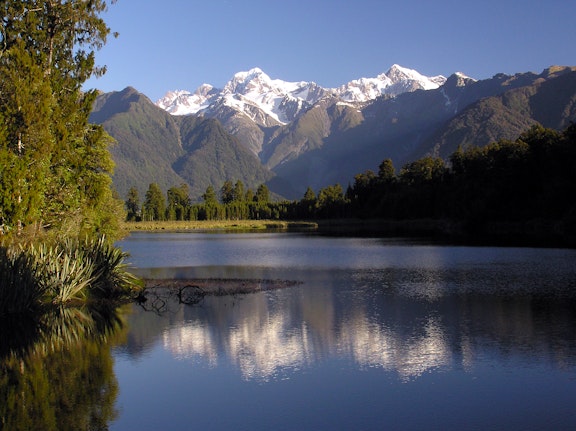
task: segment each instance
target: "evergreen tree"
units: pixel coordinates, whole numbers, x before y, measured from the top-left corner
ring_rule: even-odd
[[[107,8],[106,1],[28,0],[14,0],[0,2],[0,111],[0,215],[0,224],[7,227],[33,226],[55,228],[62,231],[94,233],[106,231],[118,213],[119,203],[114,197],[111,190],[112,159],[107,149],[112,140],[101,127],[88,124],[88,119],[97,92],[82,92],[82,85],[90,76],[102,74],[105,69],[94,66],[95,51],[103,46],[111,31],[99,16]]]
[[[316,196],[312,188],[308,187],[303,197],[303,198],[300,202],[300,212],[301,217],[311,217],[315,214],[316,204]]]
[[[378,180],[382,183],[390,183],[394,181],[396,176],[394,167],[393,163],[391,159],[384,159],[379,166],[378,176]]]
[[[335,205],[339,205],[344,203],[345,201],[343,190],[341,184],[335,184],[321,189],[318,195],[317,203],[319,207],[324,208],[329,208]]]
[[[401,169],[400,175],[400,179],[404,184],[416,186],[431,182],[436,182],[441,180],[447,171],[444,161],[440,158],[434,158],[428,156],[407,164]]]
[[[187,184],[183,183],[178,187],[173,187],[169,189],[167,193],[168,209],[168,213],[172,215],[167,218],[173,220],[184,220],[186,212],[190,205],[189,188]]]
[[[221,203],[226,204],[231,203],[234,199],[234,188],[232,182],[228,180],[226,180],[220,190],[220,199]]]
[[[165,220],[165,215],[166,205],[164,197],[159,185],[155,183],[151,183],[145,197],[145,201],[143,207],[143,218],[148,221],[160,221]]]
[[[202,197],[206,205],[207,204],[215,204],[217,203],[217,199],[216,194],[214,188],[210,185],[209,185],[206,190]]]
[[[138,191],[135,187],[131,187],[128,192],[126,202],[125,200],[125,205],[127,212],[127,221],[135,221],[139,220],[140,216],[140,201]]]
[[[310,187],[308,187],[303,197],[303,200],[306,202],[313,202],[316,200],[316,196],[312,188]]]
[[[264,184],[262,184],[257,188],[256,195],[256,201],[259,203],[266,203],[270,201],[269,191],[268,187]]]
[[[245,201],[244,185],[242,181],[241,180],[237,180],[234,187],[233,200],[239,202]]]

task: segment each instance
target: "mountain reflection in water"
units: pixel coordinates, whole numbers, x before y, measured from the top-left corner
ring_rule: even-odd
[[[401,380],[413,379],[430,370],[470,369],[475,363],[496,356],[503,360],[510,356],[519,356],[522,361],[539,361],[545,358],[559,368],[566,367],[574,372],[576,361],[576,345],[574,331],[576,316],[574,293],[563,285],[547,286],[550,280],[537,281],[528,279],[520,286],[521,272],[514,273],[508,266],[505,281],[491,269],[461,270],[418,270],[402,269],[308,272],[309,282],[284,290],[226,298],[206,298],[202,304],[192,307],[172,304],[170,312],[160,316],[138,311],[133,316],[129,350],[137,351],[158,341],[178,360],[196,360],[214,367],[228,363],[233,364],[244,379],[268,380],[287,377],[290,373],[334,357],[354,363],[360,368],[377,367],[396,373]],[[493,285],[498,282],[507,284],[507,291]]]

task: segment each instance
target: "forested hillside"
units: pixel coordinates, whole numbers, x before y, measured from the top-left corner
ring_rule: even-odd
[[[570,245],[576,245],[576,125],[572,124],[562,132],[536,125],[524,131],[514,140],[500,140],[483,147],[458,148],[447,160],[429,156],[410,162],[397,171],[390,159],[382,160],[377,171],[368,170],[355,175],[346,191],[340,184],[329,185],[316,191],[309,187],[299,200],[271,201],[265,186],[260,186],[256,194],[246,189],[241,181],[226,181],[218,189],[208,186],[202,203],[192,203],[184,187],[168,189],[166,197],[153,183],[142,203],[134,192],[127,201],[130,220],[226,220],[252,219],[303,220],[354,219],[357,226],[364,224],[363,220],[377,221],[368,224],[372,232],[380,230],[389,232],[435,234],[446,237],[488,240],[493,237],[497,239]]]
[[[226,180],[239,181],[254,189],[264,181],[272,193],[290,199],[299,199],[309,186],[316,190],[337,183],[345,187],[358,172],[377,169],[381,160],[389,159],[399,167],[428,155],[447,160],[457,147],[484,146],[502,139],[514,139],[531,125],[538,124],[560,131],[576,118],[576,69],[571,67],[552,67],[540,73],[501,74],[479,82],[455,73],[440,87],[433,90],[421,90],[385,97],[358,105],[345,104],[327,95],[286,125],[259,126],[246,115],[228,108],[224,122],[194,116],[170,116],[132,88],[115,93],[101,95],[95,105],[91,120],[101,124],[118,141],[111,151],[118,166],[113,183],[124,198],[129,188],[136,187],[142,196],[150,183],[158,183],[164,192],[169,188],[184,183],[188,185],[192,200],[199,201],[209,183],[216,189]],[[262,142],[261,146],[255,148],[253,140],[255,133]]]
[[[158,184],[163,191],[181,184],[187,184],[191,196],[197,200],[204,193],[208,185],[219,184],[230,178],[241,179],[247,186],[255,187],[275,176],[264,167],[254,155],[240,144],[237,138],[226,131],[217,120],[205,119],[192,116],[184,117],[175,117],[154,105],[149,99],[132,88],[127,88],[122,91],[100,95],[96,101],[90,120],[100,124],[118,141],[110,150],[117,164],[113,179],[116,188],[121,196],[125,196],[129,189],[134,186],[143,197],[150,183]]]

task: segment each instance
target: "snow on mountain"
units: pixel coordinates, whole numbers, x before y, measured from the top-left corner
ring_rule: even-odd
[[[367,102],[383,95],[397,96],[402,93],[421,89],[426,90],[435,89],[441,86],[446,80],[444,76],[428,77],[424,76],[414,70],[408,69],[395,64],[385,73],[379,75],[375,78],[362,78],[358,80],[354,80],[340,87],[335,90],[342,100],[349,102]]]
[[[219,90],[207,84],[203,84],[193,93],[184,90],[170,91],[161,99],[157,101],[156,105],[174,115],[181,115],[194,114],[209,107],[213,99],[219,94]]]
[[[286,124],[294,120],[299,113],[309,108],[325,96],[331,95],[347,103],[365,103],[383,95],[397,96],[402,93],[419,89],[428,90],[440,87],[446,80],[444,76],[426,77],[413,70],[394,65],[386,72],[374,78],[363,78],[353,81],[334,89],[325,89],[312,82],[289,82],[278,79],[272,79],[259,68],[237,73],[222,89],[217,89],[207,84],[203,84],[193,93],[181,90],[168,92],[156,105],[174,115],[199,114],[208,114],[223,106],[228,107],[245,114],[257,123],[261,123],[262,113],[280,124]]]
[[[280,123],[285,124],[293,120],[296,114],[302,109],[315,103],[323,94],[322,88],[311,82],[288,82],[278,79],[272,79],[259,68],[254,68],[247,72],[239,72],[226,84],[220,93],[220,97],[225,98],[225,105],[235,107],[239,110],[246,112],[245,105],[252,105],[259,108]]]

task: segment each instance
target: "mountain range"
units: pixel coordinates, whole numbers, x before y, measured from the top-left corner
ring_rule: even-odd
[[[324,88],[312,82],[288,82],[271,78],[258,68],[238,73],[220,90],[206,83],[193,92],[181,90],[169,92],[155,103],[133,88],[99,95],[94,107],[90,121],[101,124],[118,141],[111,151],[117,166],[113,181],[122,197],[132,185],[143,194],[150,183],[156,182],[164,189],[183,183],[189,184],[192,198],[197,200],[210,184],[217,189],[227,180],[241,180],[247,187],[254,188],[264,182],[275,195],[291,199],[301,198],[308,185],[315,190],[336,183],[345,186],[353,181],[354,175],[370,169],[375,171],[383,159],[390,158],[397,168],[426,154],[447,158],[459,146],[481,146],[500,139],[513,139],[534,123],[561,130],[576,119],[576,67],[553,66],[539,74],[528,72],[513,75],[499,74],[484,80],[475,80],[459,72],[449,76],[426,77],[415,71],[394,64],[388,71],[373,78],[358,79],[336,88]]]

